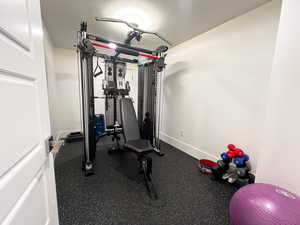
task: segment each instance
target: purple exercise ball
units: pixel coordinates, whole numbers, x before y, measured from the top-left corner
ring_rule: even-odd
[[[296,195],[282,188],[273,185],[260,183],[248,185],[240,189],[235,193],[230,202],[230,219],[231,225],[300,225],[300,198]]]

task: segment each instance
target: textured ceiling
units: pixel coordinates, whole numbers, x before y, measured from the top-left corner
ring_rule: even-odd
[[[94,16],[103,17],[116,17],[124,15],[124,11],[132,14],[137,19],[136,23],[142,22],[141,26],[160,33],[164,37],[176,45],[223,23],[229,20],[255,8],[269,1],[267,0],[165,0],[69,0],[41,0],[42,13],[45,24],[56,47],[68,48],[72,48],[76,41],[76,33],[79,29],[80,22],[84,20],[88,22],[88,32],[116,41],[124,41],[128,31],[125,25],[99,22],[94,21]],[[150,35],[145,35],[140,43],[133,43],[133,45],[140,46],[147,48],[154,48],[163,43],[156,38]]]

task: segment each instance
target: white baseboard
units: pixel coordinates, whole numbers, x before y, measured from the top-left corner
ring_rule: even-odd
[[[72,132],[76,132],[80,131],[80,128],[77,129],[71,129],[61,130],[57,132],[56,139],[57,141],[61,138],[67,137],[65,136]]]
[[[216,156],[206,152],[196,147],[182,141],[176,138],[170,136],[162,132],[160,132],[160,136],[161,140],[171,145],[188,154],[197,159],[208,159],[214,161],[219,160],[219,157]]]

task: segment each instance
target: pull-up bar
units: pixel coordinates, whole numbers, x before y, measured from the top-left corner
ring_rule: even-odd
[[[91,44],[94,46],[100,47],[103,48],[115,50],[116,52],[125,54],[135,56],[141,56],[153,59],[159,59],[160,57],[155,56],[151,54],[146,53],[137,51],[133,49],[131,49],[116,45],[117,44],[104,44],[96,42],[92,42],[91,40]]]

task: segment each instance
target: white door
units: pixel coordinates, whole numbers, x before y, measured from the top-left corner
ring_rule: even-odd
[[[57,206],[52,154],[48,154],[45,142],[50,135],[49,118],[43,44],[43,35],[40,6],[39,0],[0,0],[0,225],[6,225],[10,224],[17,225],[58,225]]]

